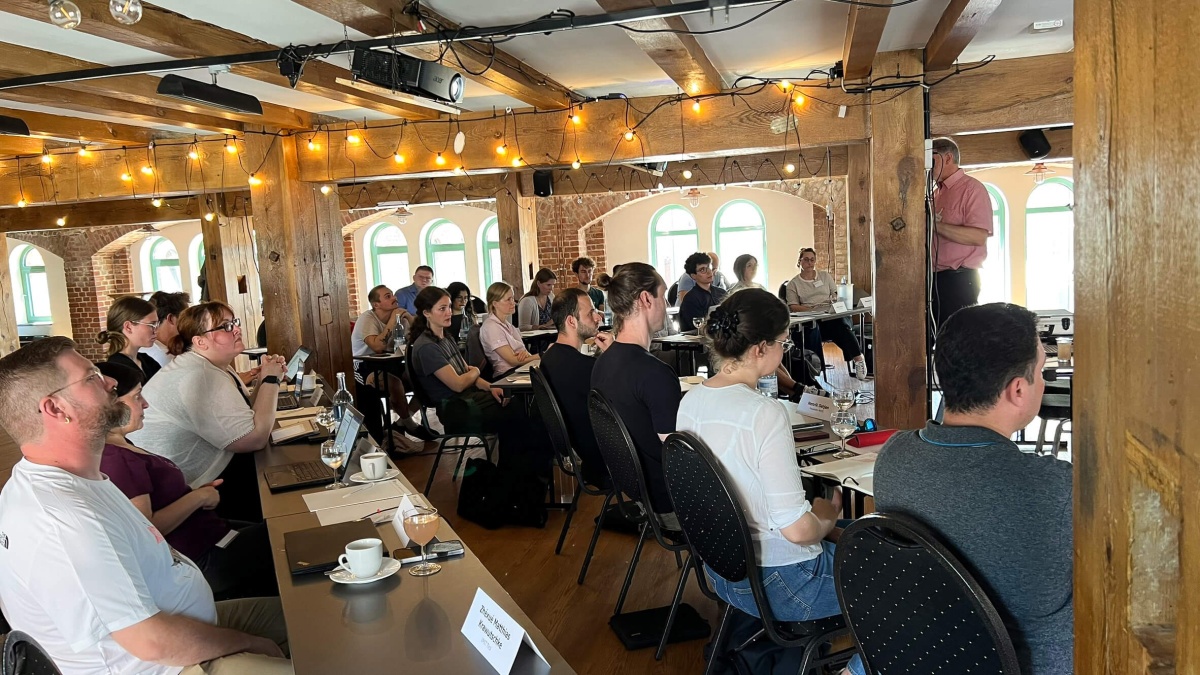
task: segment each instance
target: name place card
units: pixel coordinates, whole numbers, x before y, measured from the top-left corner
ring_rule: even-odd
[[[833,402],[832,398],[805,393],[802,396],[797,406],[798,412],[805,416],[812,417],[826,421],[830,420],[832,414],[836,408]]]
[[[835,313],[842,313],[848,311],[848,308],[845,302],[841,301],[834,301],[832,304],[832,311]]]
[[[533,671],[549,670],[548,663],[523,628],[481,589],[477,590],[461,631],[467,639],[485,658],[492,667],[502,675],[510,675],[520,652],[526,652],[524,659],[534,659]],[[523,666],[522,672],[532,670]]]

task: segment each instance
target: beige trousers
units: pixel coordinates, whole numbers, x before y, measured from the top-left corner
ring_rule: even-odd
[[[270,639],[278,644],[285,654],[289,653],[287,642],[286,627],[279,597],[223,601],[216,604],[219,626]],[[239,653],[219,658],[185,668],[180,675],[293,675],[291,660],[272,658],[257,654]]]

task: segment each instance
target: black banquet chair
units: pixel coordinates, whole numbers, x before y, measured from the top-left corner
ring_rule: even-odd
[[[582,584],[587,573],[608,507],[615,495],[613,489],[592,484],[585,480],[582,468],[583,462],[572,446],[569,431],[552,387],[539,368],[534,366],[530,371],[538,411],[546,426],[555,455],[557,466],[563,473],[574,477],[576,485],[555,550],[556,555],[560,554],[565,538],[575,513],[581,493],[597,496],[604,495],[604,502],[593,533],[578,579],[578,584]]]
[[[835,558],[835,580],[842,609],[870,673],[971,673],[975,675],[1019,675],[1020,671],[1014,647],[998,613],[980,585],[929,528],[914,518],[896,514],[876,513],[854,521],[840,536]]]
[[[32,637],[20,631],[10,631],[5,638],[2,652],[0,656],[0,672],[4,675],[60,675],[61,672],[42,648]]]
[[[728,581],[737,582],[747,577],[763,628],[731,651],[741,651],[764,635],[780,647],[804,649],[798,674],[803,675],[829,664],[843,665],[852,656],[853,648],[833,651],[824,648],[830,641],[849,634],[841,615],[803,622],[784,622],[776,620],[767,600],[762,575],[757,573],[756,554],[745,512],[728,476],[704,442],[690,432],[676,432],[667,437],[664,447],[664,469],[669,493],[694,559]],[[712,672],[717,656],[725,653],[724,643],[727,639],[732,612],[739,610],[723,602],[724,607],[706,674]]]

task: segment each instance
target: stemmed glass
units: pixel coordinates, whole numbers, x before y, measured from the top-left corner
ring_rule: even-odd
[[[855,456],[857,454],[846,450],[846,439],[850,436],[854,434],[857,429],[857,418],[853,413],[845,412],[836,412],[832,414],[830,419],[832,431],[841,438],[841,450],[831,456],[835,459],[841,459]]]
[[[833,401],[838,410],[844,412],[848,411],[856,404],[856,393],[851,390],[838,390],[834,392]]]
[[[705,320],[701,317],[695,317],[692,321],[693,325],[696,329],[697,335],[701,335],[701,327]]]
[[[325,430],[328,435],[332,435],[337,425],[337,420],[334,411],[331,407],[325,407],[315,416],[314,421]]]
[[[335,471],[341,467],[344,459],[342,454],[335,441],[331,439],[323,442],[320,449],[320,458],[323,463]],[[325,486],[326,490],[338,489],[343,487],[341,481],[337,480]]]
[[[422,562],[410,568],[410,574],[414,576],[427,576],[438,573],[442,565],[425,561],[425,547],[434,537],[439,527],[439,515],[437,509],[431,507],[417,506],[403,512],[403,527],[408,537],[420,545]]]

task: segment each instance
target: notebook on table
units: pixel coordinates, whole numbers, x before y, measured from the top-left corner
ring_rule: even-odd
[[[264,477],[271,493],[329,484],[341,479],[350,464],[351,455],[363,423],[363,415],[352,407],[348,407],[335,439],[335,443],[343,457],[340,471],[329,468],[319,459],[297,462],[270,467],[264,471]]]

